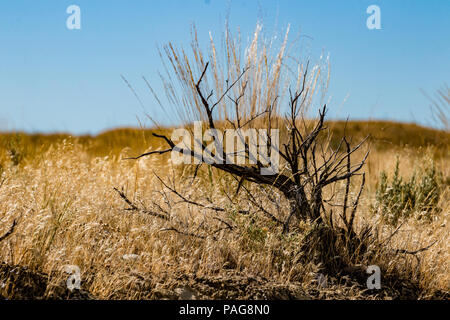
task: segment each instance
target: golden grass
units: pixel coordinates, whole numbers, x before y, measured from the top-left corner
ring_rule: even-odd
[[[314,281],[319,266],[295,262],[302,235],[281,237],[269,221],[252,221],[251,217],[236,214],[236,208],[248,208],[245,192],[234,198],[234,206],[228,206],[224,192],[236,187],[226,174],[205,169],[200,172],[201,179],[193,184],[188,179],[184,179],[187,168],[172,168],[165,158],[144,158],[137,161],[123,161],[124,157],[162,146],[152,138],[149,131],[123,129],[104,133],[96,137],[69,137],[65,135],[21,135],[20,140],[11,139],[12,135],[1,135],[2,146],[0,158],[2,169],[0,195],[0,236],[6,231],[15,218],[19,224],[12,236],[0,244],[0,261],[12,266],[18,265],[50,275],[50,283],[59,284],[69,276],[63,272],[65,265],[77,265],[81,269],[82,287],[98,298],[114,299],[175,298],[188,286],[195,289],[197,297],[242,298],[279,297],[263,294],[280,286],[297,288],[297,297],[378,298],[395,297],[394,289],[368,295],[364,293],[364,281],[358,285],[353,282],[345,283],[330,276],[328,288],[318,288]],[[425,153],[434,156],[438,167],[447,179],[450,175],[448,144],[449,134],[412,125],[376,122],[351,122],[346,129],[355,135],[370,133],[374,135],[372,150],[366,169],[369,178],[358,215],[358,227],[368,222],[386,238],[393,230],[370,211],[380,170],[392,173],[398,155],[402,175],[409,176],[413,165],[421,162]],[[389,243],[389,247],[413,250],[437,241],[430,249],[418,255],[419,260],[409,254],[389,259],[383,254],[363,263],[380,265],[386,277],[399,274],[416,282],[418,287],[409,288],[422,298],[430,297],[437,291],[448,292],[450,259],[449,240],[450,194],[448,184],[440,202],[441,211],[430,224],[409,219]],[[238,227],[238,233],[220,232],[216,239],[201,240],[162,230],[169,225],[148,215],[126,211],[126,205],[114,191],[114,187],[123,188],[130,199],[149,209],[155,208],[156,204],[170,209],[172,217],[181,224],[189,222],[190,232],[209,219],[211,211],[179,203],[175,196],[167,194],[153,172],[166,179],[176,176],[179,189],[196,198],[210,198],[227,209],[222,216]],[[12,147],[24,155],[15,166],[9,152]],[[232,295],[233,288],[219,289],[228,280],[240,291]],[[259,294],[249,294],[253,282],[247,279],[255,279]],[[198,279],[207,279],[210,287],[200,286]],[[343,124],[335,123],[332,127],[339,134]],[[270,209],[271,204],[261,196],[261,203]],[[0,295],[11,296],[11,292],[5,292],[0,286]],[[44,293],[51,297],[52,287],[48,286]],[[282,210],[286,210],[286,205],[281,198]]]

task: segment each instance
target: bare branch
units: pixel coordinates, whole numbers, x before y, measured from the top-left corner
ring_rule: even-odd
[[[14,231],[17,224],[17,222],[18,221],[14,220],[12,225],[8,231],[2,236],[0,238],[0,242],[8,238]]]
[[[397,253],[401,253],[406,254],[415,255],[421,252],[425,251],[429,249],[435,244],[437,243],[437,240],[434,241],[434,242],[427,246],[414,251],[410,251],[403,249],[396,249],[395,252]]]
[[[357,208],[362,192],[364,188],[365,182],[365,173],[363,173],[362,178],[361,186],[360,187],[359,192],[353,205],[353,209],[352,210],[350,219],[348,225],[347,231],[350,231],[353,227],[354,220]]]
[[[170,217],[159,213],[157,212],[147,210],[138,208],[132,201],[131,202],[127,196],[126,196],[124,192],[116,188],[114,188],[114,189],[119,195],[129,206],[130,207],[125,210],[139,212],[153,216],[163,220],[168,221],[170,220]]]
[[[123,160],[137,160],[143,157],[148,156],[155,154],[159,154],[159,155],[167,153],[173,151],[172,149],[167,149],[165,150],[158,150],[145,153],[140,155],[136,157],[123,158],[125,159]]]
[[[168,228],[164,228],[160,230],[161,232],[168,231],[172,231],[177,233],[181,235],[197,238],[203,240],[204,240],[208,237],[200,235],[188,232],[181,231],[174,227],[170,227]],[[212,238],[215,240],[217,239]]]

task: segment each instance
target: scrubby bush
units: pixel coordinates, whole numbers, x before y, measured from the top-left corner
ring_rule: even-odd
[[[442,190],[442,174],[437,169],[433,160],[427,159],[422,167],[416,166],[410,180],[405,180],[400,176],[399,169],[399,158],[397,160],[392,180],[390,182],[385,171],[381,173],[379,183],[376,192],[376,200],[373,209],[376,212],[380,213],[386,222],[394,226],[398,224],[401,219],[412,217],[419,219],[424,219],[431,220],[433,212],[439,211],[438,203]]]

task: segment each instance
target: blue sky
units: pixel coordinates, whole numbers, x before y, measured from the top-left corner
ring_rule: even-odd
[[[200,37],[206,39],[210,30],[219,37],[229,8],[231,29],[241,28],[243,34],[250,35],[258,19],[262,19],[268,31],[275,26],[281,31],[290,23],[291,29],[312,38],[307,44],[310,55],[316,56],[323,51],[331,55],[331,84],[328,92],[331,97],[330,116],[355,119],[389,119],[430,124],[429,103],[419,89],[432,93],[450,79],[450,0],[385,1],[377,0],[314,1],[292,0],[253,1],[247,0],[157,0],[16,0],[0,2],[0,130],[24,130],[30,132],[46,132],[97,133],[110,128],[139,125],[138,119],[145,119],[144,110],[120,77],[121,73],[132,83],[142,100],[148,113],[162,122],[167,121],[159,112],[154,100],[141,79],[143,74],[156,89],[160,88],[157,73],[161,66],[156,46],[171,42],[188,46],[190,39],[190,24],[195,22]],[[81,8],[81,30],[70,30],[66,28],[67,7],[74,4]],[[374,4],[381,8],[381,30],[370,30],[366,27],[367,7]]]

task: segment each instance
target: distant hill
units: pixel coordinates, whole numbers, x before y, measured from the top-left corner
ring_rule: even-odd
[[[156,148],[164,146],[160,139],[153,138],[152,133],[156,130],[149,129],[123,128],[117,129],[109,130],[95,136],[88,135],[74,136],[67,134],[38,134],[14,133],[0,133],[0,149],[5,150],[17,149],[26,156],[33,156],[46,150],[53,144],[69,139],[76,141],[85,146],[87,151],[94,155],[103,156],[115,154],[116,155],[128,147],[130,154],[138,154],[145,151],[150,147]],[[351,137],[356,141],[368,136],[371,148],[382,150],[399,147],[408,147],[415,148],[433,146],[447,153],[450,145],[450,133],[443,131],[412,124],[384,121],[342,121],[331,121],[327,123],[335,143],[346,131],[346,136]],[[172,129],[168,128],[157,132],[169,134]]]

